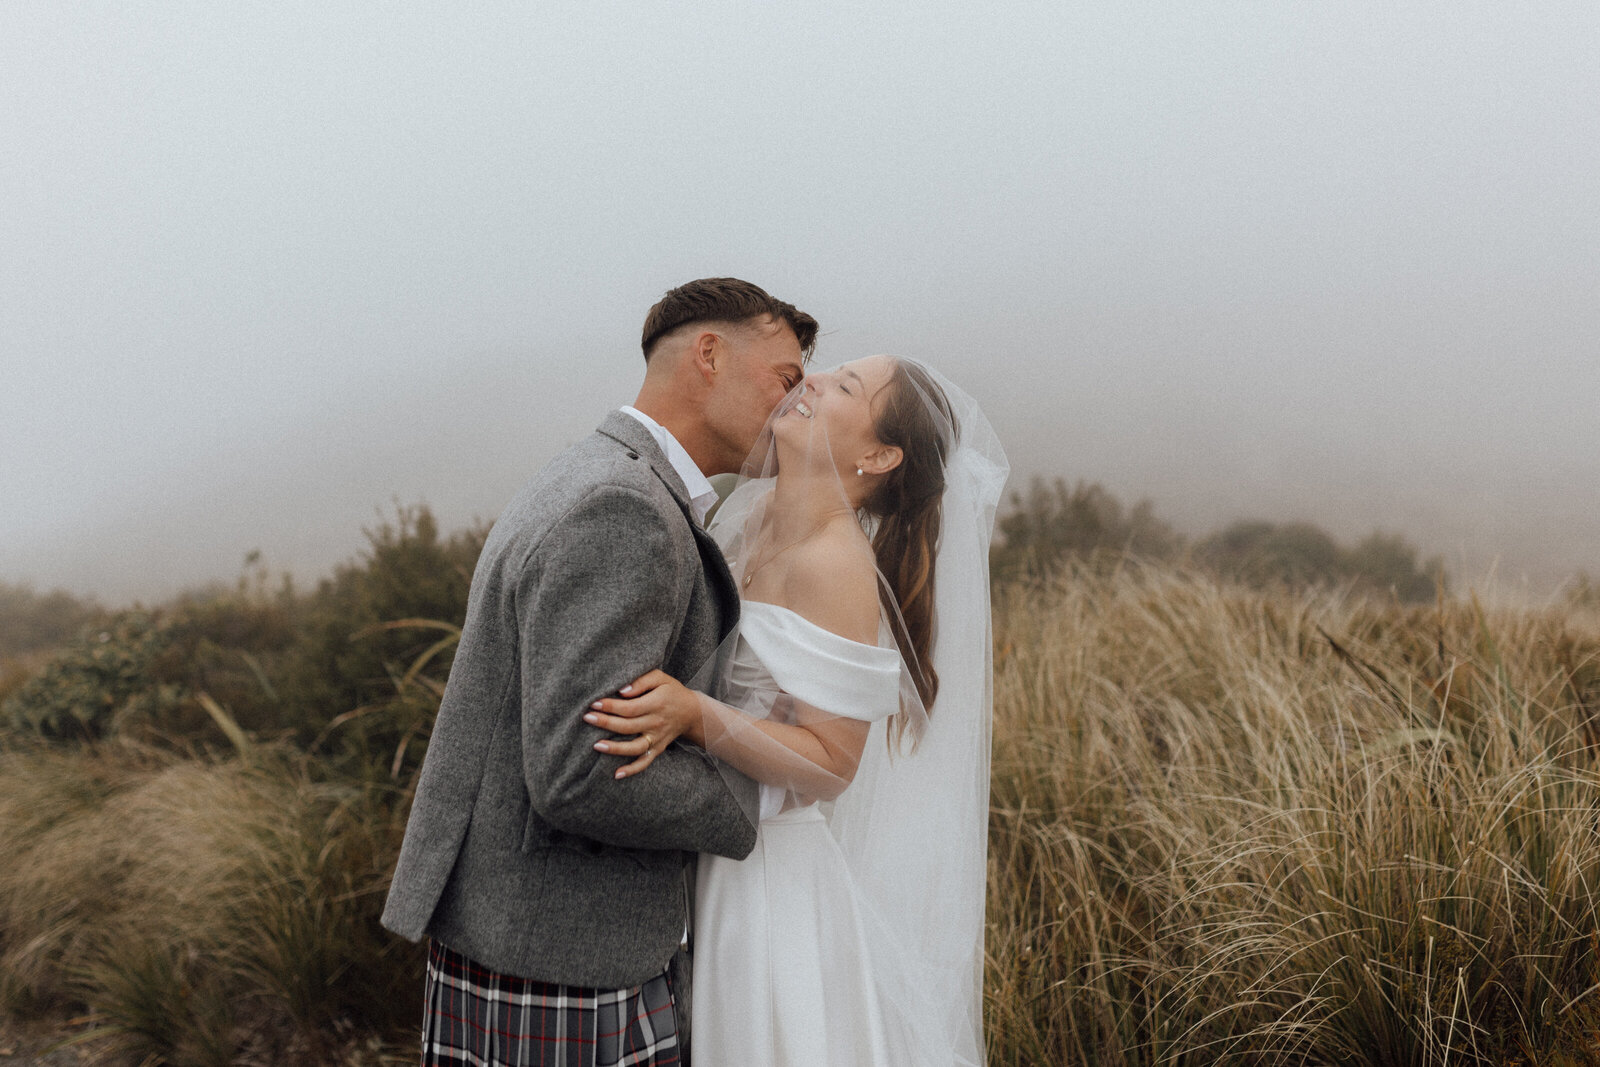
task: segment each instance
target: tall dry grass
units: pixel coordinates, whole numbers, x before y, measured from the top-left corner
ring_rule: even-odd
[[[90,750],[25,749],[0,754],[0,833],[7,845],[0,874],[0,1008],[17,1016],[88,1007],[87,1032],[102,1045],[119,1045],[137,1062],[213,1067],[231,1063],[327,1063],[348,1052],[347,1034],[381,1034],[414,1016],[416,951],[379,930],[376,919],[403,825],[371,787],[319,780],[304,761],[281,749],[257,748],[231,759],[195,759],[120,742]]]
[[[993,1064],[1600,1064],[1600,771],[1600,616],[1586,609],[1485,612],[1469,601],[1415,609],[1322,593],[1261,595],[1166,569],[1070,572],[1047,585],[1003,588],[996,596],[996,708],[986,1015]],[[421,973],[418,951],[379,930],[376,919],[404,824],[403,788],[429,700],[410,673],[396,679],[396,705],[348,713],[351,726],[396,715],[359,769],[239,735],[228,755],[118,740],[82,747],[21,746],[0,753],[0,1011],[27,1016],[82,1012],[100,1043],[120,1043],[130,1064],[413,1062]]]
[[[996,608],[996,713],[986,1008],[992,1064],[1372,1063],[1377,1064],[1600,1063],[1600,831],[1600,625],[1571,611],[1484,612],[1471,601],[1415,610],[1323,593],[1262,596],[1166,570],[1127,568],[1111,574],[1076,571],[1046,586],[1005,590]]]

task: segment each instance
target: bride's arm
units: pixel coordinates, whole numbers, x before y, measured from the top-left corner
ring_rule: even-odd
[[[739,710],[689,688],[661,671],[652,671],[627,688],[628,697],[597,700],[584,720],[612,733],[630,735],[626,740],[613,738],[595,743],[595,749],[605,754],[636,757],[614,773],[618,779],[642,772],[665,747],[678,737],[714,751],[718,757],[754,779],[819,799],[831,799],[844,789],[854,776],[871,724],[818,711],[795,699],[783,698],[792,710],[793,724],[767,719],[752,719]]]
[[[865,721],[824,713],[786,695],[787,723],[774,716],[755,718],[687,687],[661,671],[652,671],[622,690],[620,698],[597,700],[585,717],[590,724],[630,738],[602,740],[594,745],[599,752],[635,758],[615,772],[618,779],[641,772],[677,736],[715,751],[716,755],[752,778],[823,800],[836,796],[853,779],[870,727]],[[801,548],[784,589],[786,606],[824,629],[860,643],[876,643],[878,621],[877,576],[870,554],[858,543],[819,540]]]

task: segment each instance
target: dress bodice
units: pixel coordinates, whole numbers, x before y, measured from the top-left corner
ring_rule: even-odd
[[[829,714],[873,723],[899,711],[900,657],[897,651],[847,639],[819,626],[790,609],[766,602],[746,600],[742,606],[739,637],[729,664],[729,679],[735,687],[756,692],[781,692]]]

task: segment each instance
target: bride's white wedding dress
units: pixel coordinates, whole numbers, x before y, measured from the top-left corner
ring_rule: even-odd
[[[1003,450],[975,401],[927,366],[899,359],[893,405],[899,418],[924,420],[918,461],[926,478],[929,442],[944,450],[929,611],[928,585],[904,588],[879,573],[879,633],[875,645],[848,640],[777,604],[745,600],[738,628],[690,686],[725,705],[706,719],[706,752],[732,766],[761,766],[768,783],[764,808],[754,852],[742,862],[702,855],[696,881],[690,1044],[695,1067],[980,1067],[984,1059],[982,1005],[992,671],[988,568],[989,537],[1008,469]],[[814,508],[835,465],[829,438],[836,387],[848,399],[851,370],[815,375],[778,408],[737,484],[708,525],[741,588],[760,565],[796,542],[778,540],[779,455],[800,478],[796,492]],[[849,781],[751,724],[763,718],[812,728],[839,717],[869,724],[859,763]],[[809,598],[828,596],[831,570],[796,571],[772,587]],[[864,548],[885,530],[887,551],[906,532],[884,524],[911,516],[860,512]],[[899,596],[911,596],[922,637],[914,641]],[[846,731],[812,731],[824,746]],[[838,501],[856,509],[842,483]],[[805,795],[834,797],[811,804]]]
[[[919,1063],[906,1032],[904,975],[884,939],[874,907],[863,897],[822,805],[810,803],[763,818],[754,852],[742,862],[709,855],[700,857],[696,890],[692,1052],[697,1067],[759,1064],[774,1067],[878,1067]],[[896,650],[865,645],[831,633],[785,607],[746,601],[728,674],[735,687],[756,691],[782,691],[828,713],[878,723],[897,711],[901,658]],[[867,744],[882,743],[881,733],[874,730]]]

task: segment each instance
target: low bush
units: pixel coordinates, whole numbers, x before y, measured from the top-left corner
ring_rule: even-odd
[[[87,631],[19,688],[0,707],[11,729],[53,740],[92,741],[114,732],[129,720],[147,720],[165,724],[182,697],[180,687],[162,667],[161,660],[170,645],[171,635],[154,616],[139,610],[117,615],[102,628]]]
[[[281,740],[325,756],[359,779],[378,766],[395,779],[419,765],[464,615],[471,574],[487,531],[483,526],[443,537],[427,508],[400,508],[394,520],[368,531],[368,551],[306,594],[296,594],[291,583],[272,591],[262,582],[186,595],[156,609],[116,612],[82,633],[55,657],[18,675],[0,697],[0,722],[16,732],[59,742],[79,742],[119,736],[190,747],[228,748],[228,722],[255,739]]]

